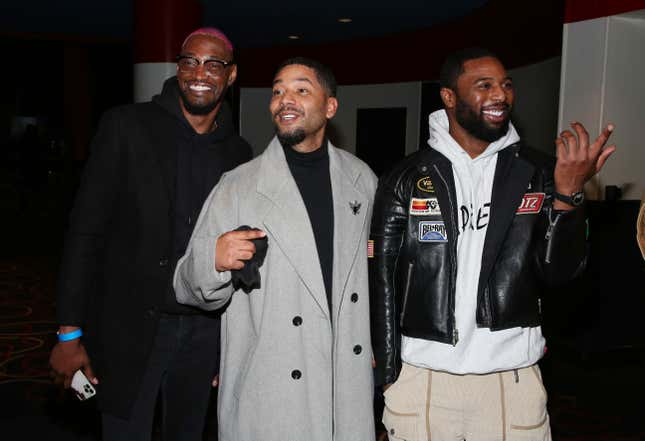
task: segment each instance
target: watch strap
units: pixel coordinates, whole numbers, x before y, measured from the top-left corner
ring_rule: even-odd
[[[559,200],[572,206],[577,207],[581,206],[584,201],[584,192],[581,190],[573,193],[569,196],[559,193],[555,190],[554,195],[555,199]]]

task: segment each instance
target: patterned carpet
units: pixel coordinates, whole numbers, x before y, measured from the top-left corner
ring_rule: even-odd
[[[39,262],[0,262],[0,391],[11,385],[21,384],[29,401],[38,400],[50,386],[47,367],[48,353],[55,338],[54,305],[51,290],[43,287],[52,287],[53,281]]]
[[[54,321],[55,301],[54,293],[56,261],[51,258],[20,258],[0,261],[0,437],[3,441],[24,440],[98,440],[98,417],[92,401],[81,403],[49,381],[48,355],[55,338],[56,325]],[[645,441],[645,354],[636,352],[615,353],[592,359],[581,360],[562,349],[552,349],[542,363],[546,386],[550,393],[549,404],[554,439],[560,441]]]
[[[50,258],[41,259],[23,258],[0,261],[0,437],[3,441],[47,439],[51,441],[66,440],[92,441],[98,439],[98,419],[93,403],[80,403],[68,393],[61,390],[50,381],[48,363],[49,353],[55,340],[54,303],[53,288],[55,284],[55,265]]]

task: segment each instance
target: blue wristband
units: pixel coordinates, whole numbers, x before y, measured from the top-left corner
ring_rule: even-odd
[[[61,342],[69,341],[75,339],[80,338],[83,334],[81,329],[77,329],[77,330],[67,333],[62,334],[58,332],[57,333],[58,337],[58,341]]]

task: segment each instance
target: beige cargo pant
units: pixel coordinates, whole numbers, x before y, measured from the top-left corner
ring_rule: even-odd
[[[384,392],[385,404],[383,419],[390,440],[427,441],[551,441],[551,435],[546,405],[547,397],[537,365],[521,369],[483,375],[456,375],[412,366],[404,363],[399,378]]]

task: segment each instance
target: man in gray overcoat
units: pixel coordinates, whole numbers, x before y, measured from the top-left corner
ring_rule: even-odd
[[[295,58],[281,64],[274,79],[270,110],[277,134],[261,156],[225,175],[206,201],[186,253],[178,265],[174,281],[178,302],[210,310],[223,308],[221,341],[222,347],[218,409],[220,441],[374,441],[372,355],[370,339],[367,262],[367,243],[376,178],[367,165],[347,152],[333,147],[324,134],[328,121],[337,112],[336,83],[330,70],[314,60]],[[239,271],[248,271],[257,249],[253,242],[267,238],[268,249],[253,290],[234,289]],[[258,230],[234,231],[245,224]]]

